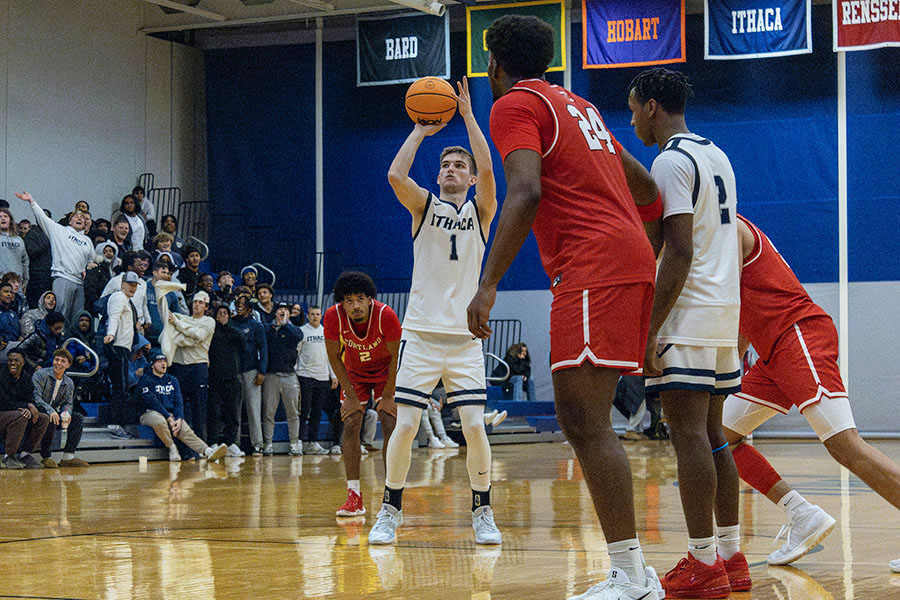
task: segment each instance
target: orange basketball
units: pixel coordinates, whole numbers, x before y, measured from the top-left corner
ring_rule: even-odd
[[[418,79],[410,85],[406,94],[405,103],[407,113],[413,121],[422,125],[438,125],[449,121],[454,115],[457,109],[457,101],[452,86],[444,80],[437,77],[430,76]]]

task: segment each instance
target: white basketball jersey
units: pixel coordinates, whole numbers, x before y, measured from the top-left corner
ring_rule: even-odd
[[[654,161],[651,172],[660,189],[663,201],[663,218],[680,213],[693,213],[693,258],[690,270],[679,298],[659,332],[658,342],[710,346],[734,346],[737,342],[740,311],[740,255],[737,230],[735,177],[729,160],[722,150],[710,141],[694,134],[679,134],[670,138]]]
[[[468,329],[466,310],[477,289],[486,242],[484,238],[475,198],[468,200],[458,209],[451,203],[443,201],[429,193],[422,221],[413,237],[414,265],[409,299],[403,323],[403,329],[438,333],[471,335]]]

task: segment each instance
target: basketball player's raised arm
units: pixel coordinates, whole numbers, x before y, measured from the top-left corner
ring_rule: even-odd
[[[495,301],[497,285],[522,247],[534,222],[541,195],[541,154],[529,149],[520,149],[510,152],[503,163],[507,184],[507,193],[494,240],[487,259],[479,287],[468,308],[468,324],[470,332],[479,339],[487,339],[492,332],[488,326],[490,311]]]
[[[492,159],[488,143],[473,114],[467,78],[463,77],[463,81],[457,83],[459,91],[457,98],[460,115],[463,117],[466,126],[470,144],[478,171],[476,178],[476,196],[479,215],[486,239],[487,238],[492,220],[496,212],[497,205],[496,194],[496,184],[492,168]]]
[[[391,164],[388,173],[389,182],[401,204],[413,215],[412,231],[415,232],[418,228],[419,222],[423,218],[428,196],[428,191],[420,186],[409,177],[409,172],[419,147],[424,138],[435,133],[444,127],[446,123],[435,126],[425,126],[417,124],[404,142]]]

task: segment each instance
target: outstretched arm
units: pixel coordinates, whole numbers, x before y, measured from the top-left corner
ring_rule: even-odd
[[[54,229],[61,226],[46,215],[43,210],[32,197],[30,193],[24,191],[21,193],[14,194],[20,199],[29,203],[35,217],[36,222],[47,235],[49,239]]]
[[[416,231],[424,213],[428,192],[409,177],[409,172],[417,151],[424,138],[435,133],[444,127],[446,123],[436,126],[425,126],[417,124],[404,142],[391,164],[388,173],[389,182],[401,204],[409,210],[413,217],[412,231]]]
[[[491,223],[496,212],[497,205],[496,194],[496,185],[492,168],[492,159],[488,143],[475,118],[473,113],[467,78],[463,77],[463,81],[457,83],[459,92],[457,96],[459,111],[465,122],[472,151],[478,170],[476,181],[476,195],[479,214],[485,238],[488,236]]]

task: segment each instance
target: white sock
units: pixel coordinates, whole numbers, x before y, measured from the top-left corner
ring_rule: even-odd
[[[647,586],[647,580],[645,572],[645,566],[640,545],[637,538],[611,543],[607,544],[608,553],[610,554],[611,566],[623,571],[628,575],[629,581],[638,585],[643,586]]]
[[[422,409],[417,407],[398,403],[395,427],[389,441],[386,454],[386,482],[392,482],[387,485],[393,489],[401,489],[405,487],[411,460],[411,448],[422,419]]]
[[[72,460],[75,458],[75,454],[73,453],[63,453],[63,460]]]
[[[360,496],[360,480],[348,480],[347,485],[349,490],[351,490]]]
[[[810,503],[797,492],[792,490],[787,493],[778,501],[777,505],[784,510],[790,520],[798,514],[803,511],[811,508]]]
[[[716,539],[718,547],[718,554],[725,560],[730,560],[740,549],[740,525],[722,527],[718,527]]]
[[[714,535],[707,538],[689,538],[689,546],[688,550],[693,557],[698,560],[709,566],[714,565],[717,559],[716,539]]]

